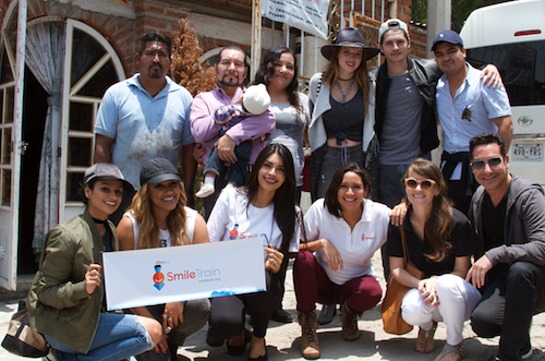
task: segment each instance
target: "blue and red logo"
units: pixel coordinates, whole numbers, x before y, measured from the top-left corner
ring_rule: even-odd
[[[155,272],[153,276],[154,286],[156,289],[161,290],[164,286],[165,285],[164,283],[165,277],[163,273],[161,271],[161,265],[158,265],[158,264],[154,266]]]

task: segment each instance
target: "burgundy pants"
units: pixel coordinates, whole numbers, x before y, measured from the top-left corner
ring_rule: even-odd
[[[357,313],[361,313],[374,307],[380,301],[382,294],[382,290],[377,280],[372,276],[363,276],[352,279],[341,285],[337,285],[330,280],[322,267],[311,252],[307,251],[300,251],[296,258],[293,269],[294,285],[297,303],[297,311],[305,313],[312,312],[315,308],[316,302],[323,304],[341,304],[346,301],[349,308]]]

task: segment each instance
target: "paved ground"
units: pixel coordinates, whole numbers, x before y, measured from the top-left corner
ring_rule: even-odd
[[[340,333],[340,322],[338,314],[332,324],[320,327],[318,333],[322,354],[321,360],[333,360],[337,361],[352,360],[432,361],[442,348],[446,336],[444,326],[440,324],[436,333],[436,347],[434,352],[430,354],[421,354],[414,351],[414,340],[416,336],[416,329],[404,336],[394,336],[386,334],[382,329],[379,305],[371,311],[364,314],[359,322],[359,327],[362,332],[361,338],[353,342],[347,342],[342,339]],[[300,327],[297,322],[285,325],[271,321],[267,335],[269,361],[304,360],[300,355],[299,347]],[[184,348],[179,351],[179,361],[220,360],[240,361],[246,359],[242,356],[232,357],[227,354],[225,347],[211,348],[205,344],[206,327],[188,339]],[[496,352],[497,339],[486,340],[476,337],[467,323],[463,334],[466,338],[464,342],[468,353],[467,361],[486,360]],[[545,313],[534,317],[532,332],[532,341],[535,351],[530,361],[545,361]],[[0,336],[5,333],[9,319],[17,307],[17,300],[0,303]],[[296,317],[294,296],[290,273],[287,278],[284,306],[292,315]],[[25,360],[10,354],[0,347],[0,361],[7,360]],[[380,257],[377,252],[375,263],[380,265]],[[384,286],[384,279],[380,282]]]
[[[359,322],[359,327],[362,332],[361,338],[353,342],[345,342],[340,335],[340,322],[338,314],[330,325],[319,327],[318,334],[322,355],[321,360],[328,361],[366,360],[373,361],[383,360],[400,361],[433,361],[443,346],[446,335],[445,327],[440,323],[436,333],[436,347],[433,353],[427,354],[417,353],[414,349],[415,340],[417,333],[416,329],[407,335],[397,336],[387,334],[383,331],[379,305],[374,309],[364,314]],[[289,324],[281,324],[271,321],[266,338],[268,347],[269,361],[304,360],[300,355],[299,343],[300,333],[300,325],[296,322]],[[178,361],[218,360],[235,361],[243,361],[246,356],[232,357],[227,354],[225,346],[214,348],[207,346],[205,342],[206,327],[187,339],[186,346],[179,350]],[[464,344],[468,353],[467,361],[486,361],[491,356],[496,354],[498,339],[483,339],[476,337],[466,321],[464,332],[465,339]],[[534,348],[534,354],[528,361],[545,361],[545,313],[534,317],[532,331],[532,344]],[[0,337],[5,334],[10,317],[16,311],[18,298],[4,302],[0,302]],[[290,269],[286,281],[286,292],[284,300],[284,308],[296,318],[295,303],[291,273]],[[9,360],[26,360],[12,355],[0,347],[0,361]],[[302,208],[307,209],[310,203],[307,193],[303,195]],[[380,269],[380,252],[376,252],[374,263]],[[385,290],[385,281],[381,279],[381,285]]]

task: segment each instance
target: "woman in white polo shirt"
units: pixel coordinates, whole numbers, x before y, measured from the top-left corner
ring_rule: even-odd
[[[352,162],[339,169],[334,175],[324,199],[317,200],[310,208],[304,218],[305,227],[308,243],[302,243],[294,265],[294,283],[302,335],[301,345],[303,357],[313,359],[321,357],[316,334],[316,317],[314,311],[316,302],[324,304],[341,304],[342,337],[348,341],[353,341],[360,337],[357,321],[363,312],[374,307],[380,300],[382,291],[372,268],[372,256],[386,242],[390,209],[384,205],[366,199],[371,190],[371,181],[368,173],[357,164]]]

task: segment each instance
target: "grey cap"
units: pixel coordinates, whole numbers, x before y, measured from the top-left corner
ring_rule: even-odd
[[[381,24],[381,25],[379,29],[378,36],[378,40],[379,44],[381,44],[383,35],[388,31],[398,29],[403,31],[407,37],[408,39],[409,37],[409,32],[408,27],[406,23],[398,19],[391,19]]]
[[[83,185],[88,185],[89,182],[97,180],[118,180],[122,181],[124,188],[132,190],[134,189],[130,182],[126,181],[123,176],[121,172],[117,166],[111,163],[100,162],[93,165],[86,170],[84,174],[83,181]]]
[[[174,165],[167,159],[163,158],[152,158],[154,159],[147,160],[142,166],[140,174],[140,185],[142,186],[147,183],[152,184],[158,184],[164,181],[170,180],[181,181],[178,171]]]

